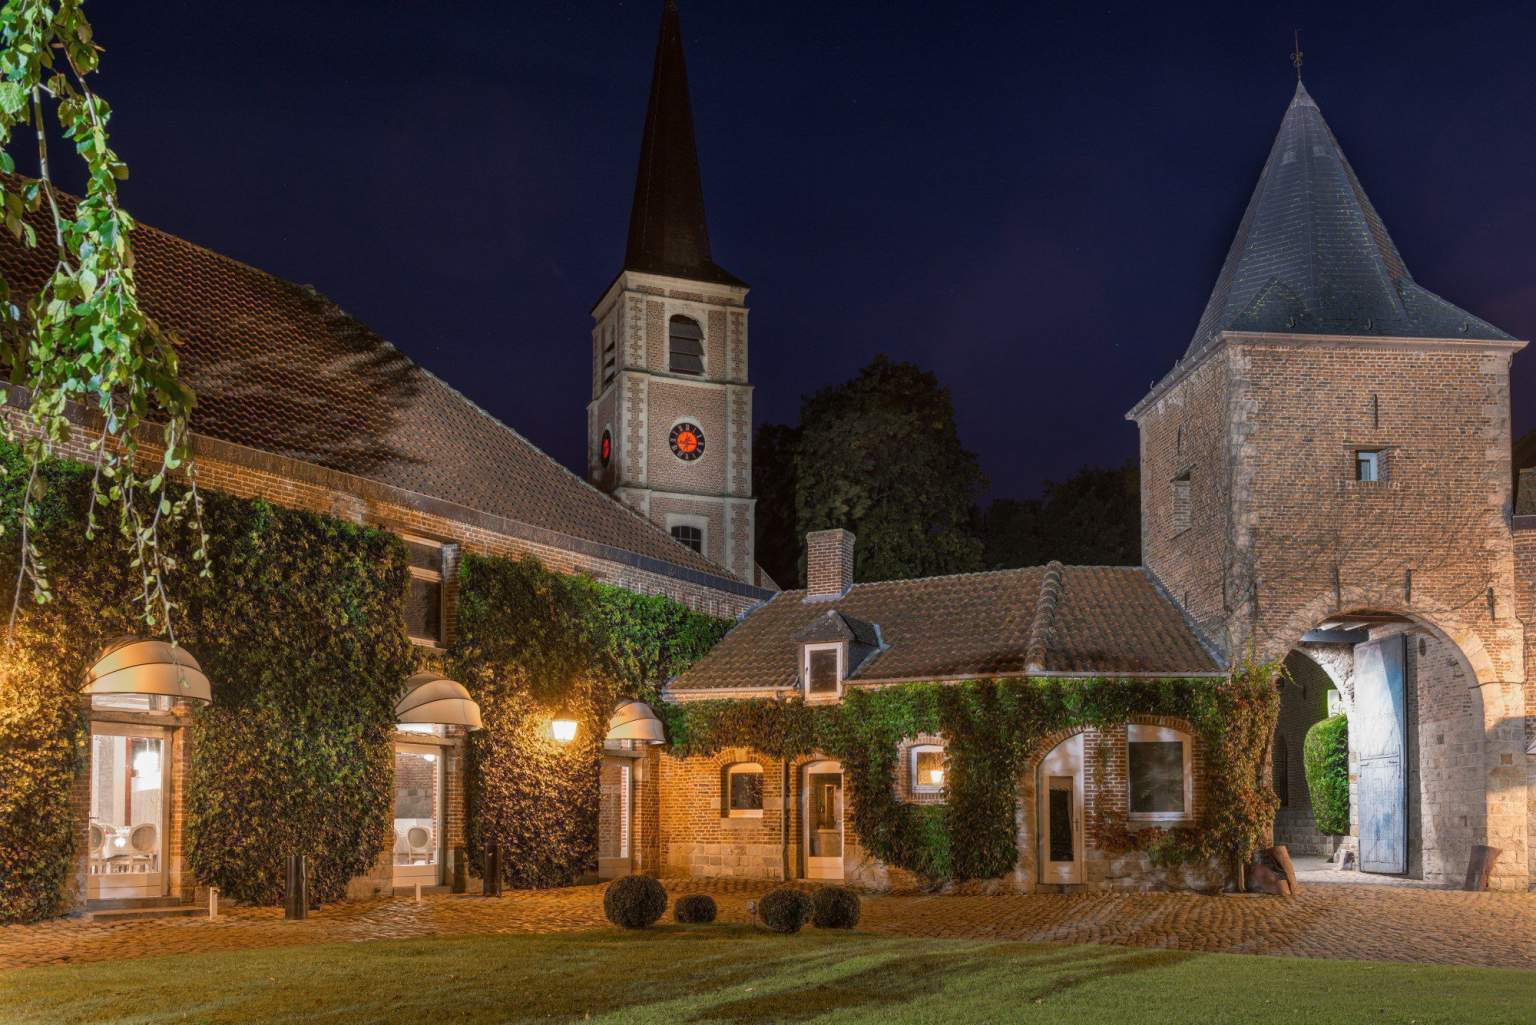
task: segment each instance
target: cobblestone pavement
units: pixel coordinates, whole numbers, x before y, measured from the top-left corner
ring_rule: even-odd
[[[872,932],[919,937],[980,938],[1062,943],[1104,943],[1201,951],[1536,968],[1536,894],[1472,893],[1369,887],[1311,887],[1294,899],[1251,895],[1111,894],[1017,896],[899,895],[867,897],[861,927]],[[609,928],[601,913],[601,886],[581,886],[556,890],[511,892],[499,898],[447,895],[377,899],[328,906],[301,922],[285,922],[279,909],[231,907],[219,919],[189,918],[107,923],[68,918],[30,926],[0,926],[0,968],[307,944],[419,937],[554,932]],[[721,921],[748,922],[748,901],[766,890],[765,885],[708,884],[690,880],[668,883],[669,893],[710,892],[718,899]]]

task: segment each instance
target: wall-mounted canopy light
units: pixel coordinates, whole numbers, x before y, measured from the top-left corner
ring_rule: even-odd
[[[644,744],[660,744],[665,742],[664,726],[652,709],[645,702],[631,701],[620,704],[608,723],[608,731],[605,739],[609,741],[633,741]]]
[[[422,671],[407,679],[405,692],[395,706],[396,721],[400,724],[453,725],[462,726],[472,731],[482,729],[480,709],[463,685],[432,672]]]
[[[171,699],[176,702],[211,704],[211,686],[195,658],[183,648],[164,641],[122,637],[108,644],[86,674],[81,691],[94,697],[123,695],[141,695]]]

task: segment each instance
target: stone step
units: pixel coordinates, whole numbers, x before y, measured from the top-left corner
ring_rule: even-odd
[[[144,906],[128,906],[93,908],[88,911],[85,917],[91,922],[130,922],[164,918],[194,917],[207,914],[207,907],[200,905],[181,903],[169,904],[158,903]]]

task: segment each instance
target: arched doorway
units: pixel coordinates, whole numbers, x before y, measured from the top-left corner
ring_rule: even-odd
[[[1080,884],[1084,882],[1084,734],[1078,733],[1060,742],[1040,761],[1037,780],[1039,836],[1038,851],[1039,883],[1051,885]]]
[[[1394,612],[1362,611],[1330,616],[1302,635],[1287,657],[1274,759],[1288,762],[1288,799],[1276,814],[1276,839],[1302,856],[1344,858],[1363,874],[1448,884],[1462,881],[1473,846],[1488,842],[1484,715],[1478,680],[1466,655],[1447,635],[1416,616]],[[1307,789],[1303,752],[1306,730],[1335,712],[1347,717],[1349,789],[1348,833],[1327,835],[1317,829]]]

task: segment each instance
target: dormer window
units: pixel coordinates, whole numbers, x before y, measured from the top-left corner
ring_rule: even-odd
[[[703,332],[698,322],[690,318],[682,316],[673,316],[669,322],[669,368],[671,372],[699,376],[704,374]]]
[[[808,701],[835,701],[840,697],[845,670],[844,657],[844,647],[840,642],[834,644],[805,645],[802,672],[805,694]]]

